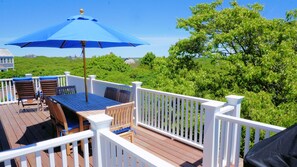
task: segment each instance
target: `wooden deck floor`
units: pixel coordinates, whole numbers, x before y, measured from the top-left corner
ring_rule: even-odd
[[[11,104],[9,105],[4,105],[0,106],[0,151],[6,150],[13,148],[46,140],[51,138],[51,129],[52,129],[48,111],[38,111],[32,106],[24,110],[16,104]],[[198,166],[202,166],[202,161],[203,153],[199,150],[166,137],[141,127],[136,127],[135,144],[172,164],[176,166],[183,166],[187,167]],[[56,151],[55,155],[56,159],[56,166],[61,166],[61,155],[59,151]],[[34,161],[34,156],[28,156],[29,166],[35,166]],[[69,166],[73,166],[73,158],[68,155],[68,160]],[[44,159],[48,158],[47,152],[42,152],[42,158]],[[43,161],[43,166],[49,166],[48,161]],[[14,166],[18,165],[19,160],[16,160]],[[82,161],[83,159],[80,155],[79,159]],[[92,157],[90,157],[90,162],[92,162]],[[4,166],[1,163],[0,166]]]

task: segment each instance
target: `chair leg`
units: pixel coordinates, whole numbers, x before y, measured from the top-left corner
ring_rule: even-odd
[[[66,146],[66,154],[69,155],[71,154],[70,146],[69,142]],[[68,135],[68,132],[67,132],[63,135]]]
[[[67,155],[70,155],[71,154],[70,149],[70,144],[67,144],[66,147],[66,151]]]
[[[22,107],[24,107],[24,104],[22,100],[21,101]]]
[[[130,142],[133,143],[134,141],[134,132],[132,132],[132,134],[130,138]]]
[[[57,130],[57,128],[54,122],[52,122],[52,136],[53,138],[58,137],[58,134],[56,128]]]
[[[39,101],[40,105],[39,103],[40,107],[40,111],[44,111],[43,106],[43,101],[41,97],[40,97]],[[37,101],[38,101],[38,100],[37,99]]]
[[[56,128],[57,137],[60,137],[61,135],[58,129]]]

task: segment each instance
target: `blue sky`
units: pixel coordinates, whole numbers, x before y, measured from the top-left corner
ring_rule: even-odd
[[[152,52],[158,56],[168,56],[168,48],[180,39],[186,38],[190,35],[185,31],[180,29],[176,29],[177,18],[186,18],[192,15],[189,6],[194,6],[199,3],[209,3],[213,0],[102,0],[98,1],[94,0],[0,0],[0,48],[7,48],[16,56],[22,56],[30,54],[49,56],[69,56],[80,55],[81,49],[34,48],[20,48],[16,46],[9,46],[4,44],[22,36],[65,21],[68,17],[79,14],[79,9],[82,8],[85,10],[85,15],[91,16],[99,20],[100,22],[113,28],[132,35],[150,43],[150,45],[146,45],[135,47],[106,48],[102,49],[86,49],[87,57],[97,56],[106,54],[112,52],[121,57],[142,57],[148,52]],[[250,4],[257,2],[264,5],[263,16],[270,19],[275,18],[284,18],[286,11],[297,8],[297,0],[238,0],[239,4],[243,5]],[[230,2],[225,0],[224,5],[226,8]]]

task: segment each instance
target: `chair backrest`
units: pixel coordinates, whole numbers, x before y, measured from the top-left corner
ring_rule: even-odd
[[[57,125],[60,126],[62,126],[62,128],[67,129],[68,129],[68,126],[66,118],[62,108],[61,105],[48,98],[47,103],[49,107],[51,113],[52,112],[55,117]]]
[[[113,106],[107,107],[106,110],[106,114],[114,118],[112,121],[110,129],[112,131],[119,130],[125,128],[134,126],[133,125],[133,116],[134,106],[134,102],[128,102],[130,103],[125,103]]]
[[[72,94],[76,94],[77,93],[76,88],[76,86],[75,85],[71,85],[69,86],[57,87],[56,89],[56,93],[57,95]]]
[[[117,102],[118,101],[122,103],[126,103],[130,101],[130,98],[131,92],[127,90],[120,90],[119,93]]]
[[[20,81],[16,81],[14,82],[18,96],[19,99],[32,99],[36,98],[36,95],[34,85],[32,80],[24,80]]]
[[[105,92],[104,97],[114,100],[117,100],[118,98],[118,89],[111,87],[106,87],[106,88]]]
[[[51,96],[56,95],[56,89],[58,85],[58,83],[57,79],[50,79],[48,80],[40,80],[40,84],[43,95],[44,96]]]
[[[51,99],[48,97],[45,98],[46,104],[47,105],[48,105],[50,116],[52,120],[53,118],[56,125],[56,117],[52,103]]]

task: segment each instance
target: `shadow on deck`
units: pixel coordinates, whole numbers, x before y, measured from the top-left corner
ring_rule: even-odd
[[[11,104],[9,105],[4,105],[0,106],[0,151],[8,150],[11,148],[16,148],[25,145],[34,143],[52,138],[52,128],[48,110],[42,111],[37,111],[35,106],[31,106],[25,110],[16,104]],[[195,166],[202,166],[202,161],[203,155],[202,151],[169,138],[144,128],[140,127],[136,127],[135,141],[134,144],[163,159],[176,166],[192,167]],[[56,166],[61,166],[62,163],[60,150],[56,150]],[[33,155],[28,157],[28,166],[35,166],[35,160]],[[43,159],[49,158],[46,152],[42,152],[41,158]],[[73,156],[67,156],[70,167],[73,160]],[[43,166],[49,166],[48,160],[43,160]],[[12,166],[16,166],[19,164],[19,160],[15,160]],[[92,158],[90,155],[90,166],[92,166]],[[79,155],[79,160],[82,161],[83,157]],[[0,163],[0,167],[4,164]]]

